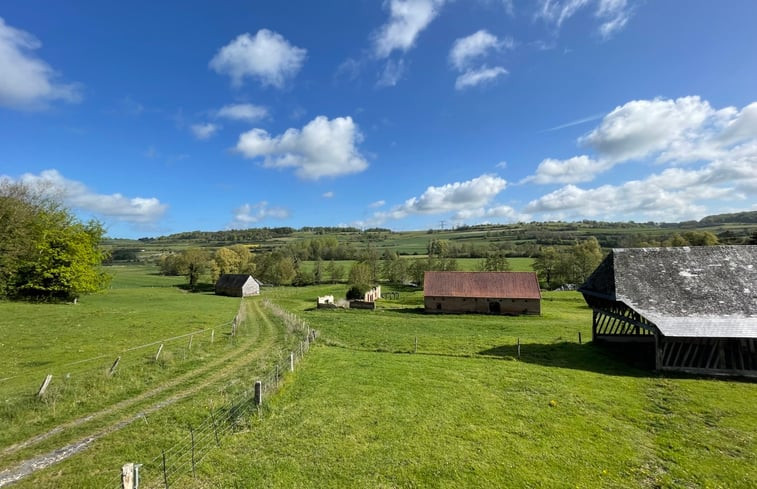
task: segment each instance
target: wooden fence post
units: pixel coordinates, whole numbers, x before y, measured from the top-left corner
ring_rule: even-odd
[[[580,330],[578,333],[578,343],[581,344],[582,344],[582,338]]]
[[[196,474],[195,453],[195,443],[194,432],[192,427],[190,423],[189,427],[191,439],[191,454],[192,472],[193,478],[196,478]]]
[[[290,355],[290,372],[294,372],[294,352],[291,352]]]
[[[260,406],[262,403],[262,382],[258,380],[258,381],[255,382],[254,397],[254,402],[256,406]]]
[[[155,357],[155,361],[157,362],[161,352],[164,346],[164,344],[161,344],[157,352]]]
[[[113,375],[120,361],[121,357],[119,355],[112,365],[109,371],[109,374],[107,375],[111,376]]]
[[[416,335],[415,340],[414,353],[417,353],[418,347],[418,338]]]
[[[215,343],[214,342],[214,328],[211,333],[211,344]]]
[[[165,488],[170,489],[169,486],[167,475],[166,464],[166,459],[165,450],[162,450],[162,467],[163,471]]]
[[[43,397],[52,379],[52,374],[48,374],[39,389],[37,395],[39,398]]]
[[[193,335],[190,335],[189,345],[188,346],[188,350],[191,351],[193,339]]]
[[[121,485],[122,489],[134,489],[134,463],[127,463],[122,466],[121,479]]]
[[[521,346],[519,336],[517,339],[517,351],[518,359],[520,359],[521,355]]]

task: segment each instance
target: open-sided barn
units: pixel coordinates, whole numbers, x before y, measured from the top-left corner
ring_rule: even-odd
[[[613,249],[580,289],[593,312],[593,337],[595,341],[649,342],[654,344],[656,369],[700,373],[757,376],[757,246],[716,246],[703,247]]]
[[[524,314],[540,314],[541,293],[535,272],[457,272],[429,271],[424,274],[424,303],[426,312],[439,313],[474,313],[515,315]]]
[[[225,274],[220,276],[215,285],[215,294],[236,297],[245,297],[260,294],[260,288],[259,284],[253,277],[248,274]]]

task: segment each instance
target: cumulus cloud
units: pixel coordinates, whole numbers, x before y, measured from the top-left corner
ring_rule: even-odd
[[[401,219],[414,214],[436,214],[450,212],[465,212],[466,210],[486,207],[496,195],[500,193],[506,186],[507,182],[503,179],[494,175],[485,174],[471,180],[447,184],[439,187],[429,186],[421,196],[412,198],[386,212],[376,212],[373,217],[373,221],[382,222],[388,219]]]
[[[596,161],[585,155],[570,158],[566,160],[561,160],[549,158],[543,160],[537,168],[535,175],[525,178],[522,183],[531,182],[540,184],[561,183],[573,183],[584,182],[593,180],[595,176],[608,168],[610,164],[604,161]]]
[[[322,194],[323,199],[324,198],[328,198],[327,199],[333,198],[335,194],[334,193],[333,191],[328,191]]]
[[[117,193],[108,195],[95,193],[84,184],[80,182],[64,178],[56,169],[42,171],[39,175],[28,173],[21,176],[18,181],[49,196],[60,199],[67,205],[75,209],[92,213],[106,218],[110,218],[134,224],[143,224],[154,223],[162,217],[167,209],[167,205],[163,204],[156,198],[134,197],[130,198]]]
[[[444,3],[444,0],[389,0],[390,19],[373,36],[374,54],[380,58],[386,58],[395,50],[405,52],[413,47],[418,36],[431,22],[438,14],[440,9]]]
[[[458,90],[462,90],[483,84],[489,83],[501,76],[508,74],[507,70],[500,66],[489,68],[484,66],[480,68],[467,70],[467,71],[456,78],[455,88]]]
[[[283,208],[277,207],[269,207],[268,202],[263,201],[252,205],[246,203],[234,210],[233,215],[234,215],[233,226],[244,226],[256,223],[268,218],[281,219],[285,219],[289,217],[289,211]]]
[[[34,56],[33,51],[41,47],[40,41],[31,34],[22,30],[7,25],[2,17],[0,17],[0,82],[0,106],[18,109],[39,109],[44,108],[52,101],[61,100],[67,102],[77,102],[81,100],[81,87],[77,84],[67,84],[58,82],[55,70],[42,60]]]
[[[509,38],[501,40],[487,31],[482,29],[464,38],[459,38],[454,42],[449,54],[449,58],[450,62],[456,69],[461,71],[467,68],[473,60],[479,59],[485,56],[490,52],[513,47],[513,40]]]
[[[256,122],[265,118],[268,116],[268,111],[265,107],[247,103],[242,103],[238,104],[232,104],[224,106],[216,112],[216,117],[247,122]]]
[[[273,86],[277,88],[282,88],[286,82],[297,74],[305,61],[307,51],[291,44],[281,35],[267,29],[261,29],[253,37],[248,33],[241,34],[234,40],[219,50],[209,63],[210,68],[218,73],[230,76],[234,86],[241,86],[246,77],[257,79],[264,86]]]
[[[553,25],[559,30],[563,23],[572,17],[583,8],[593,7],[595,17],[599,20],[600,24],[597,30],[602,38],[607,39],[625,27],[631,16],[631,11],[626,0],[541,0],[535,16]]]
[[[510,206],[501,205],[489,208],[475,208],[458,211],[453,217],[456,220],[468,221],[473,219],[478,220],[485,220],[489,221],[494,220],[512,222],[529,220],[528,216],[520,213]]]
[[[213,136],[221,127],[217,125],[212,123],[205,123],[203,124],[194,124],[190,126],[190,129],[196,138],[200,140],[206,140]]]
[[[369,207],[373,208],[377,208],[382,207],[386,204],[386,201],[384,200],[379,200],[369,204]]]
[[[748,105],[741,110],[733,107],[716,109],[696,95],[674,99],[634,100],[616,108],[604,117],[597,127],[579,139],[578,143],[595,151],[596,157],[581,155],[563,160],[547,158],[540,163],[535,173],[522,181],[544,184],[553,183],[574,183],[585,182],[621,163],[650,161],[663,165],[680,165],[707,162],[735,162],[755,157],[757,144],[757,102]]]
[[[356,146],[362,141],[362,135],[358,127],[350,117],[338,117],[330,120],[324,116],[318,116],[300,129],[290,128],[280,135],[272,136],[265,130],[256,128],[240,135],[236,150],[248,158],[262,158],[264,167],[275,168],[295,168],[297,176],[304,179],[314,180],[328,176],[338,176],[361,172],[369,165]]]

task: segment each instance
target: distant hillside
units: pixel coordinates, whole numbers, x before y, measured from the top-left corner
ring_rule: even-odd
[[[757,211],[749,211],[745,212],[725,214],[720,214],[708,216],[701,219],[699,223],[703,225],[735,224],[752,224],[757,223]]]

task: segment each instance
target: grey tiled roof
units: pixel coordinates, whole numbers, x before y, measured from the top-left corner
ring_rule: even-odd
[[[580,289],[584,293],[622,302],[653,322],[665,336],[752,338],[757,338],[757,246],[718,246],[702,247],[614,249]]]

